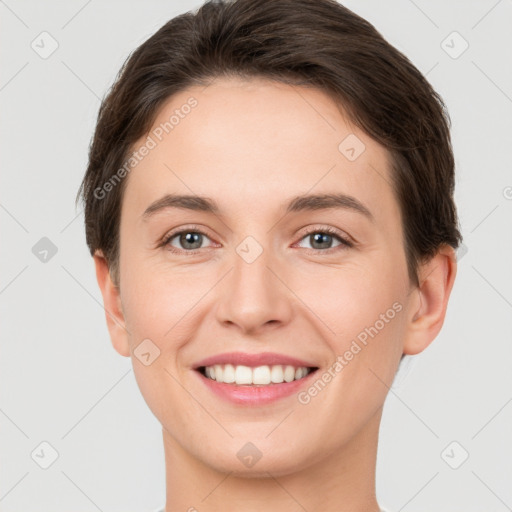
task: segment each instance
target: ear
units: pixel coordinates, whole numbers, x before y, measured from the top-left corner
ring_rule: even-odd
[[[457,263],[454,249],[449,246],[443,246],[436,255],[427,263],[422,266],[419,273],[419,287],[414,289],[412,293],[416,296],[411,300],[410,317],[407,325],[403,353],[409,355],[414,355],[424,351],[436,337],[440,331],[444,322],[449,297],[455,280],[457,269]]]
[[[107,261],[100,250],[95,252],[94,259],[96,271],[96,276],[103,298],[107,325],[114,349],[121,355],[126,357],[130,357],[130,350],[128,332],[126,328],[120,297],[120,290],[112,281]]]

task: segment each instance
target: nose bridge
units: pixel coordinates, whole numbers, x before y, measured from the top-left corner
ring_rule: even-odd
[[[287,289],[276,275],[280,273],[277,255],[272,252],[275,245],[271,241],[272,233],[264,233],[256,236],[248,235],[236,246],[232,261],[233,269],[229,277],[225,282],[219,298],[217,311],[219,322],[236,324],[245,331],[253,331],[269,323],[282,322],[286,321],[290,312],[290,304]]]

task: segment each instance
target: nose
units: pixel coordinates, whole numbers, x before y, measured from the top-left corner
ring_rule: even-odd
[[[293,294],[286,285],[286,277],[280,270],[279,266],[267,256],[268,251],[264,251],[252,262],[236,254],[233,262],[234,266],[219,288],[216,313],[218,321],[225,326],[236,326],[243,334],[257,334],[287,324],[291,319]]]

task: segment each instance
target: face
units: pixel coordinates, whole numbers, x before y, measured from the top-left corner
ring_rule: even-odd
[[[268,471],[277,476],[323,462],[356,440],[371,425],[375,426],[404,349],[406,329],[414,304],[407,272],[399,207],[390,184],[390,159],[386,150],[349,122],[332,100],[322,91],[259,80],[221,79],[206,87],[192,87],[171,98],[159,113],[151,131],[134,146],[153,146],[129,174],[123,199],[120,230],[120,305],[126,329],[112,336],[118,352],[131,355],[137,381],[146,402],[164,428],[164,436],[198,460],[218,470],[257,475]],[[197,369],[219,354],[219,368],[232,377],[222,362],[233,362],[238,380],[247,377],[247,368],[237,369],[236,364],[249,367],[249,376],[280,380],[301,377],[300,366],[317,369],[294,381],[255,386],[215,382]],[[250,441],[263,456],[253,468],[241,463],[239,449],[254,450]],[[248,359],[229,359],[226,353],[247,354]],[[174,114],[172,130],[161,129]],[[176,200],[180,195],[192,196],[193,200]],[[282,362],[283,376],[275,368]]]

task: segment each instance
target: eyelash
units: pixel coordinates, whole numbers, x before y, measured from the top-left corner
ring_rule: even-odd
[[[323,250],[319,249],[306,249],[308,252],[311,251],[316,254],[321,253],[325,253],[330,254],[339,250],[345,250],[354,246],[352,242],[340,235],[338,231],[333,228],[327,227],[319,229],[319,228],[309,230],[303,235],[299,241],[301,241],[309,235],[318,233],[331,235],[341,243],[339,246]],[[172,253],[179,254],[185,254],[188,256],[192,256],[200,253],[202,249],[190,250],[180,250],[175,248],[170,245],[170,241],[179,235],[186,233],[193,233],[200,234],[209,238],[208,234],[204,232],[201,228],[192,225],[191,227],[172,233],[165,237],[159,245],[159,247],[164,247]]]

